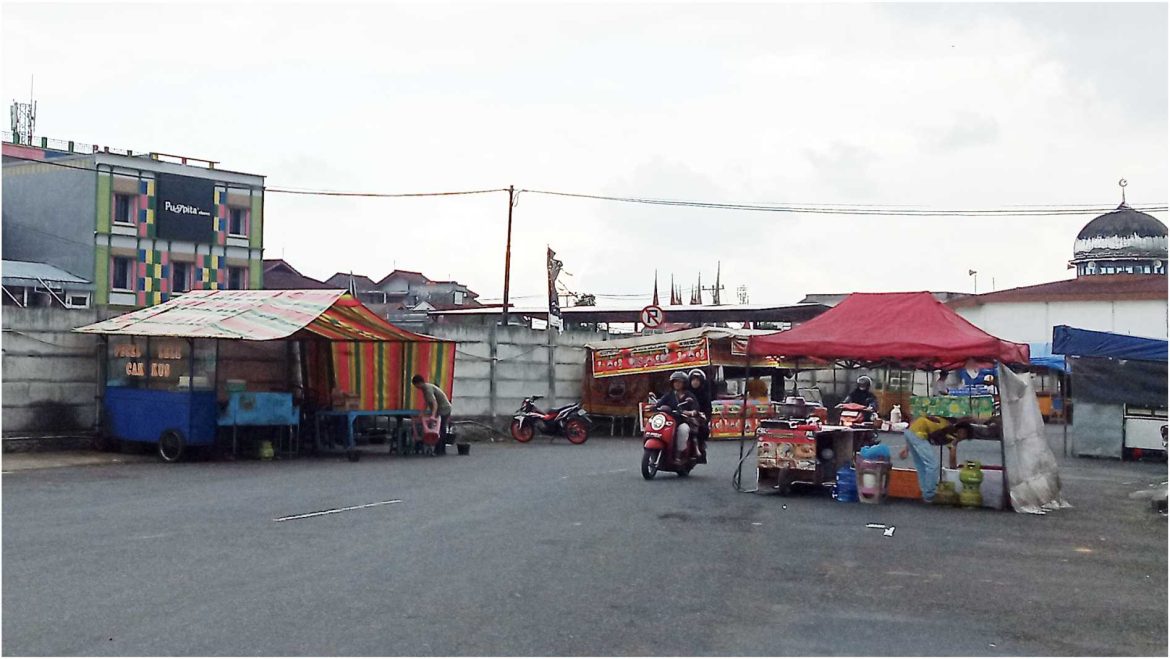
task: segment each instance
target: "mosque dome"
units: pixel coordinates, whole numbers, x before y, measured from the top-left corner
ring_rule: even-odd
[[[1117,209],[1093,219],[1078,234],[1075,242],[1072,264],[1077,266],[1079,275],[1130,273],[1137,274],[1164,274],[1167,257],[1167,226],[1156,218],[1146,213],[1135,210],[1123,203]]]

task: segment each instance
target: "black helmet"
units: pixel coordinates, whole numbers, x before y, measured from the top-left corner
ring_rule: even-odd
[[[697,368],[690,371],[689,376],[691,378],[697,378],[702,381],[706,381],[706,377],[705,372]]]
[[[872,385],[872,381],[870,377],[864,375],[857,378],[857,386],[864,388],[868,388]]]
[[[682,371],[673,372],[669,378],[671,382],[676,381],[688,382],[688,377],[686,373]]]

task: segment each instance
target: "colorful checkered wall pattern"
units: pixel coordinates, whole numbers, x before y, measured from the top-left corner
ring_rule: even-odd
[[[110,232],[111,219],[118,210],[118,195],[132,195],[131,210],[137,245],[134,261],[130,272],[136,305],[147,306],[166,302],[175,290],[206,290],[225,289],[229,286],[230,272],[226,255],[230,236],[234,244],[241,238],[249,238],[249,247],[254,249],[255,241],[251,234],[253,209],[257,206],[256,191],[250,193],[234,187],[231,202],[242,209],[242,230],[237,229],[238,236],[231,233],[231,218],[233,206],[229,205],[228,188],[217,185],[214,191],[213,236],[210,244],[198,244],[194,252],[181,253],[172,251],[169,241],[157,239],[156,208],[159,202],[157,180],[141,173],[136,181],[127,176],[104,174],[105,187],[99,186],[99,196],[108,195],[109,208],[99,213],[98,226],[102,233]],[[116,247],[104,257],[109,263],[105,270],[107,292],[113,287],[114,260],[131,255]],[[254,263],[247,266],[240,264],[247,282]],[[175,284],[175,274],[185,277],[185,281]]]
[[[171,266],[169,262],[169,253],[155,250],[139,249],[138,253],[137,266],[138,270],[137,293],[137,304],[142,305],[151,305],[158,304],[168,299],[171,288]]]
[[[156,226],[155,221],[155,181],[151,179],[139,179],[138,219],[138,233],[139,237],[154,238]]]

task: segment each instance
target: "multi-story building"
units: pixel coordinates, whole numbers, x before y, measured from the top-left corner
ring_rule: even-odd
[[[93,282],[93,302],[98,306],[135,307],[157,304],[188,290],[261,288],[263,275],[262,260],[264,199],[264,176],[220,169],[217,162],[161,154],[118,151],[37,138],[32,145],[3,143],[3,259],[47,264]]]

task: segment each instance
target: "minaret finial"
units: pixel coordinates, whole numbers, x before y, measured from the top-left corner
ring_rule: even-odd
[[[1125,189],[1128,183],[1126,179],[1123,178],[1119,180],[1118,184],[1121,189],[1122,197],[1122,206],[1126,205],[1126,196]]]

